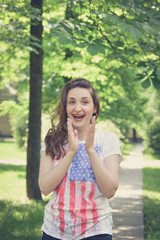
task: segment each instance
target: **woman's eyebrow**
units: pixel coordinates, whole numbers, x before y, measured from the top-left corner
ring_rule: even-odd
[[[84,97],[80,98],[82,99],[87,99],[89,97],[86,96]],[[77,99],[74,97],[69,97],[69,99]]]
[[[82,97],[81,99],[85,99],[88,98],[87,95],[86,97]]]

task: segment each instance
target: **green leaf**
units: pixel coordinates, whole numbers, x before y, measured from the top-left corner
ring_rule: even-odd
[[[156,24],[156,28],[160,30],[160,23],[159,12],[156,13],[158,14],[154,13],[154,16],[151,17],[150,20],[155,26]]]
[[[53,31],[55,32],[51,32],[51,36],[55,37],[59,37],[65,35],[63,34],[62,33],[58,31]]]
[[[160,80],[159,82],[156,78],[152,78],[152,82],[154,87],[158,90],[160,90]]]
[[[141,81],[144,76],[143,74],[136,74],[135,82],[136,81]]]
[[[111,21],[115,24],[119,24],[120,20],[120,18],[118,16],[106,13],[102,13],[102,21],[108,23],[110,21]]]
[[[156,71],[156,75],[159,80],[160,80],[160,67],[157,67]]]
[[[141,62],[138,62],[137,67],[146,67],[147,63],[143,61],[139,61]]]
[[[93,56],[99,53],[98,52],[98,51],[95,44],[89,44],[87,48],[88,53]]]
[[[66,22],[68,21],[64,22],[61,23],[62,28],[63,26],[64,32],[67,32],[70,36],[72,34],[72,30],[71,26],[68,26],[70,25]]]
[[[93,37],[93,36],[90,35],[88,38],[89,41],[92,41]]]
[[[120,26],[120,27],[123,32],[127,32],[125,31],[129,32],[130,30],[130,25],[125,23],[121,23]]]
[[[105,54],[105,46],[103,45],[89,44],[87,48],[87,50],[89,53],[89,54],[93,56],[98,54],[99,53]]]
[[[117,41],[115,45],[118,47],[123,47],[124,46],[124,42],[120,41]]]
[[[143,24],[143,29],[148,33],[152,35],[153,33],[153,35],[158,34],[158,31],[154,30],[153,27],[150,26],[146,24]]]
[[[76,46],[80,48],[85,48],[87,44],[84,42],[79,44]]]
[[[103,44],[104,43],[101,39],[97,39],[93,41],[95,42],[93,43],[98,44]]]
[[[147,75],[147,79],[141,83],[142,87],[145,89],[149,87],[150,87],[151,84],[150,79]]]
[[[74,46],[76,46],[77,45],[75,41],[69,38],[64,35],[62,35],[58,38],[58,41],[61,45],[65,45],[70,44]]]
[[[39,41],[41,40],[36,37],[32,35],[30,35],[31,42],[32,41],[41,42]]]
[[[132,26],[130,26],[130,33],[135,40],[137,40],[141,38],[141,32],[137,29]]]

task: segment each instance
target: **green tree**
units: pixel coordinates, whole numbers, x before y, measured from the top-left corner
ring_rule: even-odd
[[[44,53],[42,94],[43,92],[42,105],[43,112],[49,113],[57,103],[61,88],[66,80],[77,77],[84,77],[90,80],[96,89],[101,100],[101,120],[109,119],[116,124],[120,128],[122,133],[127,136],[127,132],[130,127],[138,128],[142,128],[141,122],[145,127],[148,123],[149,119],[146,107],[147,98],[150,98],[146,94],[150,85],[159,88],[160,77],[159,60],[159,32],[160,28],[159,9],[159,1],[153,0],[148,2],[144,1],[131,1],[127,2],[123,0],[105,1],[58,1],[44,0],[43,9],[43,45]],[[29,83],[30,85],[30,117],[28,145],[28,154],[27,179],[31,178],[31,181],[27,180],[28,197],[33,198],[41,198],[37,184],[39,164],[40,136],[40,121],[42,70],[41,72],[42,60],[42,40],[41,36],[35,34],[42,33],[42,29],[34,34],[30,34],[30,19],[35,30],[42,21],[41,11],[37,5],[32,6],[29,1],[14,1],[8,0],[6,4],[1,4],[1,39],[0,70],[1,88],[14,85],[14,89],[18,92],[15,98],[16,108],[21,110],[23,116],[23,99],[22,95],[29,96]],[[25,128],[25,115],[21,121]],[[36,60],[39,65],[38,71],[35,65]],[[32,57],[30,68],[29,72],[29,61]],[[27,106],[27,99],[25,99],[25,106]],[[37,127],[37,134],[33,131]],[[32,52],[29,59],[29,51]],[[31,1],[36,4],[37,1]],[[154,91],[151,95],[155,95]]]
[[[71,17],[69,14],[67,20],[64,13],[55,23],[55,19],[50,18],[50,35],[53,42],[59,50],[58,61],[56,61],[56,54],[54,59],[55,73],[68,78],[82,76],[87,78],[92,81],[100,96],[101,100],[101,119],[109,118],[120,127],[123,132],[132,127],[137,127],[145,118],[145,105],[148,99],[143,92],[152,84],[159,89],[160,76],[159,78],[159,29],[160,31],[158,14],[159,10],[159,5],[158,1],[150,1],[149,3],[145,1],[135,1],[131,2],[121,1],[104,1],[100,2],[94,1],[69,1],[69,6]],[[63,48],[69,48],[73,55],[63,61],[63,57],[64,53]],[[54,41],[57,37],[57,42]]]
[[[41,136],[41,96],[42,74],[42,60],[43,56],[42,45],[42,1],[33,0],[30,5],[30,1],[9,1],[1,3],[1,39],[2,43],[1,54],[2,61],[0,67],[4,71],[1,71],[1,77],[2,81],[1,88],[6,87],[6,84],[10,85],[12,81],[18,82],[17,87],[21,81],[24,82],[27,80],[30,75],[30,86],[29,129],[27,152],[27,194],[29,198],[41,199],[41,194],[38,185],[39,157]],[[14,70],[11,64],[13,59],[22,64],[22,60],[24,55],[25,50],[30,51],[30,74],[27,72],[26,77],[22,79],[22,65],[19,66],[19,71],[15,73],[16,65]],[[19,136],[16,135],[17,141],[22,134],[21,129],[25,129],[25,123],[26,125],[25,117],[26,113],[24,109],[19,106],[24,104],[18,100],[11,112],[13,113],[13,109],[17,109],[22,113],[21,120],[22,126],[15,124],[14,125],[15,132],[19,134]],[[19,117],[16,119],[12,117],[12,123],[19,122]],[[12,75],[9,75],[8,69],[11,69]],[[20,57],[20,61],[17,61],[17,56]],[[30,35],[29,30],[30,22],[31,20]],[[29,58],[25,60],[29,64]],[[19,91],[17,91],[17,98],[19,94]],[[26,85],[27,86],[29,85],[27,81]],[[28,66],[26,63],[26,69]]]
[[[160,69],[159,67],[160,63],[159,46],[160,42],[159,37],[160,28],[159,11],[159,1],[152,0],[148,2],[144,1],[131,1],[127,2],[123,0],[119,1],[104,1],[98,2],[93,0],[93,1],[70,1],[72,12],[72,18],[66,19],[62,19],[62,21],[58,21],[54,29],[54,35],[57,36],[59,43],[64,45],[71,44],[76,48],[82,49],[86,48],[89,53],[93,56],[101,53],[111,61],[115,60],[117,62],[122,63],[129,69],[134,67],[136,69],[137,79],[142,81],[142,87],[146,88],[153,84],[156,88],[160,88],[160,74],[159,76]],[[118,67],[122,67],[120,63]]]
[[[146,112],[146,120],[144,124],[142,129],[146,130],[145,131],[144,136],[144,141],[146,149],[148,149],[155,153],[160,153],[160,112],[160,91],[156,90],[157,89],[149,88],[147,94],[148,94],[148,98],[149,100],[146,106],[147,111]]]
[[[29,25],[30,19],[37,11],[33,11],[30,5],[30,1],[15,1],[10,0],[6,1],[1,1],[0,6],[0,39],[1,43],[0,50],[0,90],[2,93],[6,91],[10,94],[10,99],[7,101],[3,101],[2,105],[0,106],[2,110],[1,114],[9,114],[10,118],[10,122],[13,136],[20,147],[26,147],[27,138],[28,118],[29,78],[29,50],[36,51],[30,44]],[[38,16],[36,14],[35,18]]]

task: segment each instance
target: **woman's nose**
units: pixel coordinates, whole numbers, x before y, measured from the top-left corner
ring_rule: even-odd
[[[81,104],[80,103],[76,103],[74,110],[79,111],[81,110]]]

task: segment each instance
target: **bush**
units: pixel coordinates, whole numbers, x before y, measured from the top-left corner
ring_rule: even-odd
[[[3,101],[0,105],[1,115],[9,114],[9,118],[11,127],[12,134],[16,141],[19,147],[26,147],[27,141],[27,136],[28,120],[28,116],[29,112],[28,107],[28,100],[23,102],[23,104],[19,104],[14,101],[10,100],[12,101]]]
[[[155,116],[151,121],[148,126],[147,131],[147,146],[152,149],[155,153],[160,153],[160,116]]]
[[[12,132],[15,139],[19,147],[25,147],[26,149],[27,143],[27,135],[28,119],[28,110],[24,110],[22,105],[18,110],[17,108],[17,112],[14,116],[10,115],[10,120]]]

